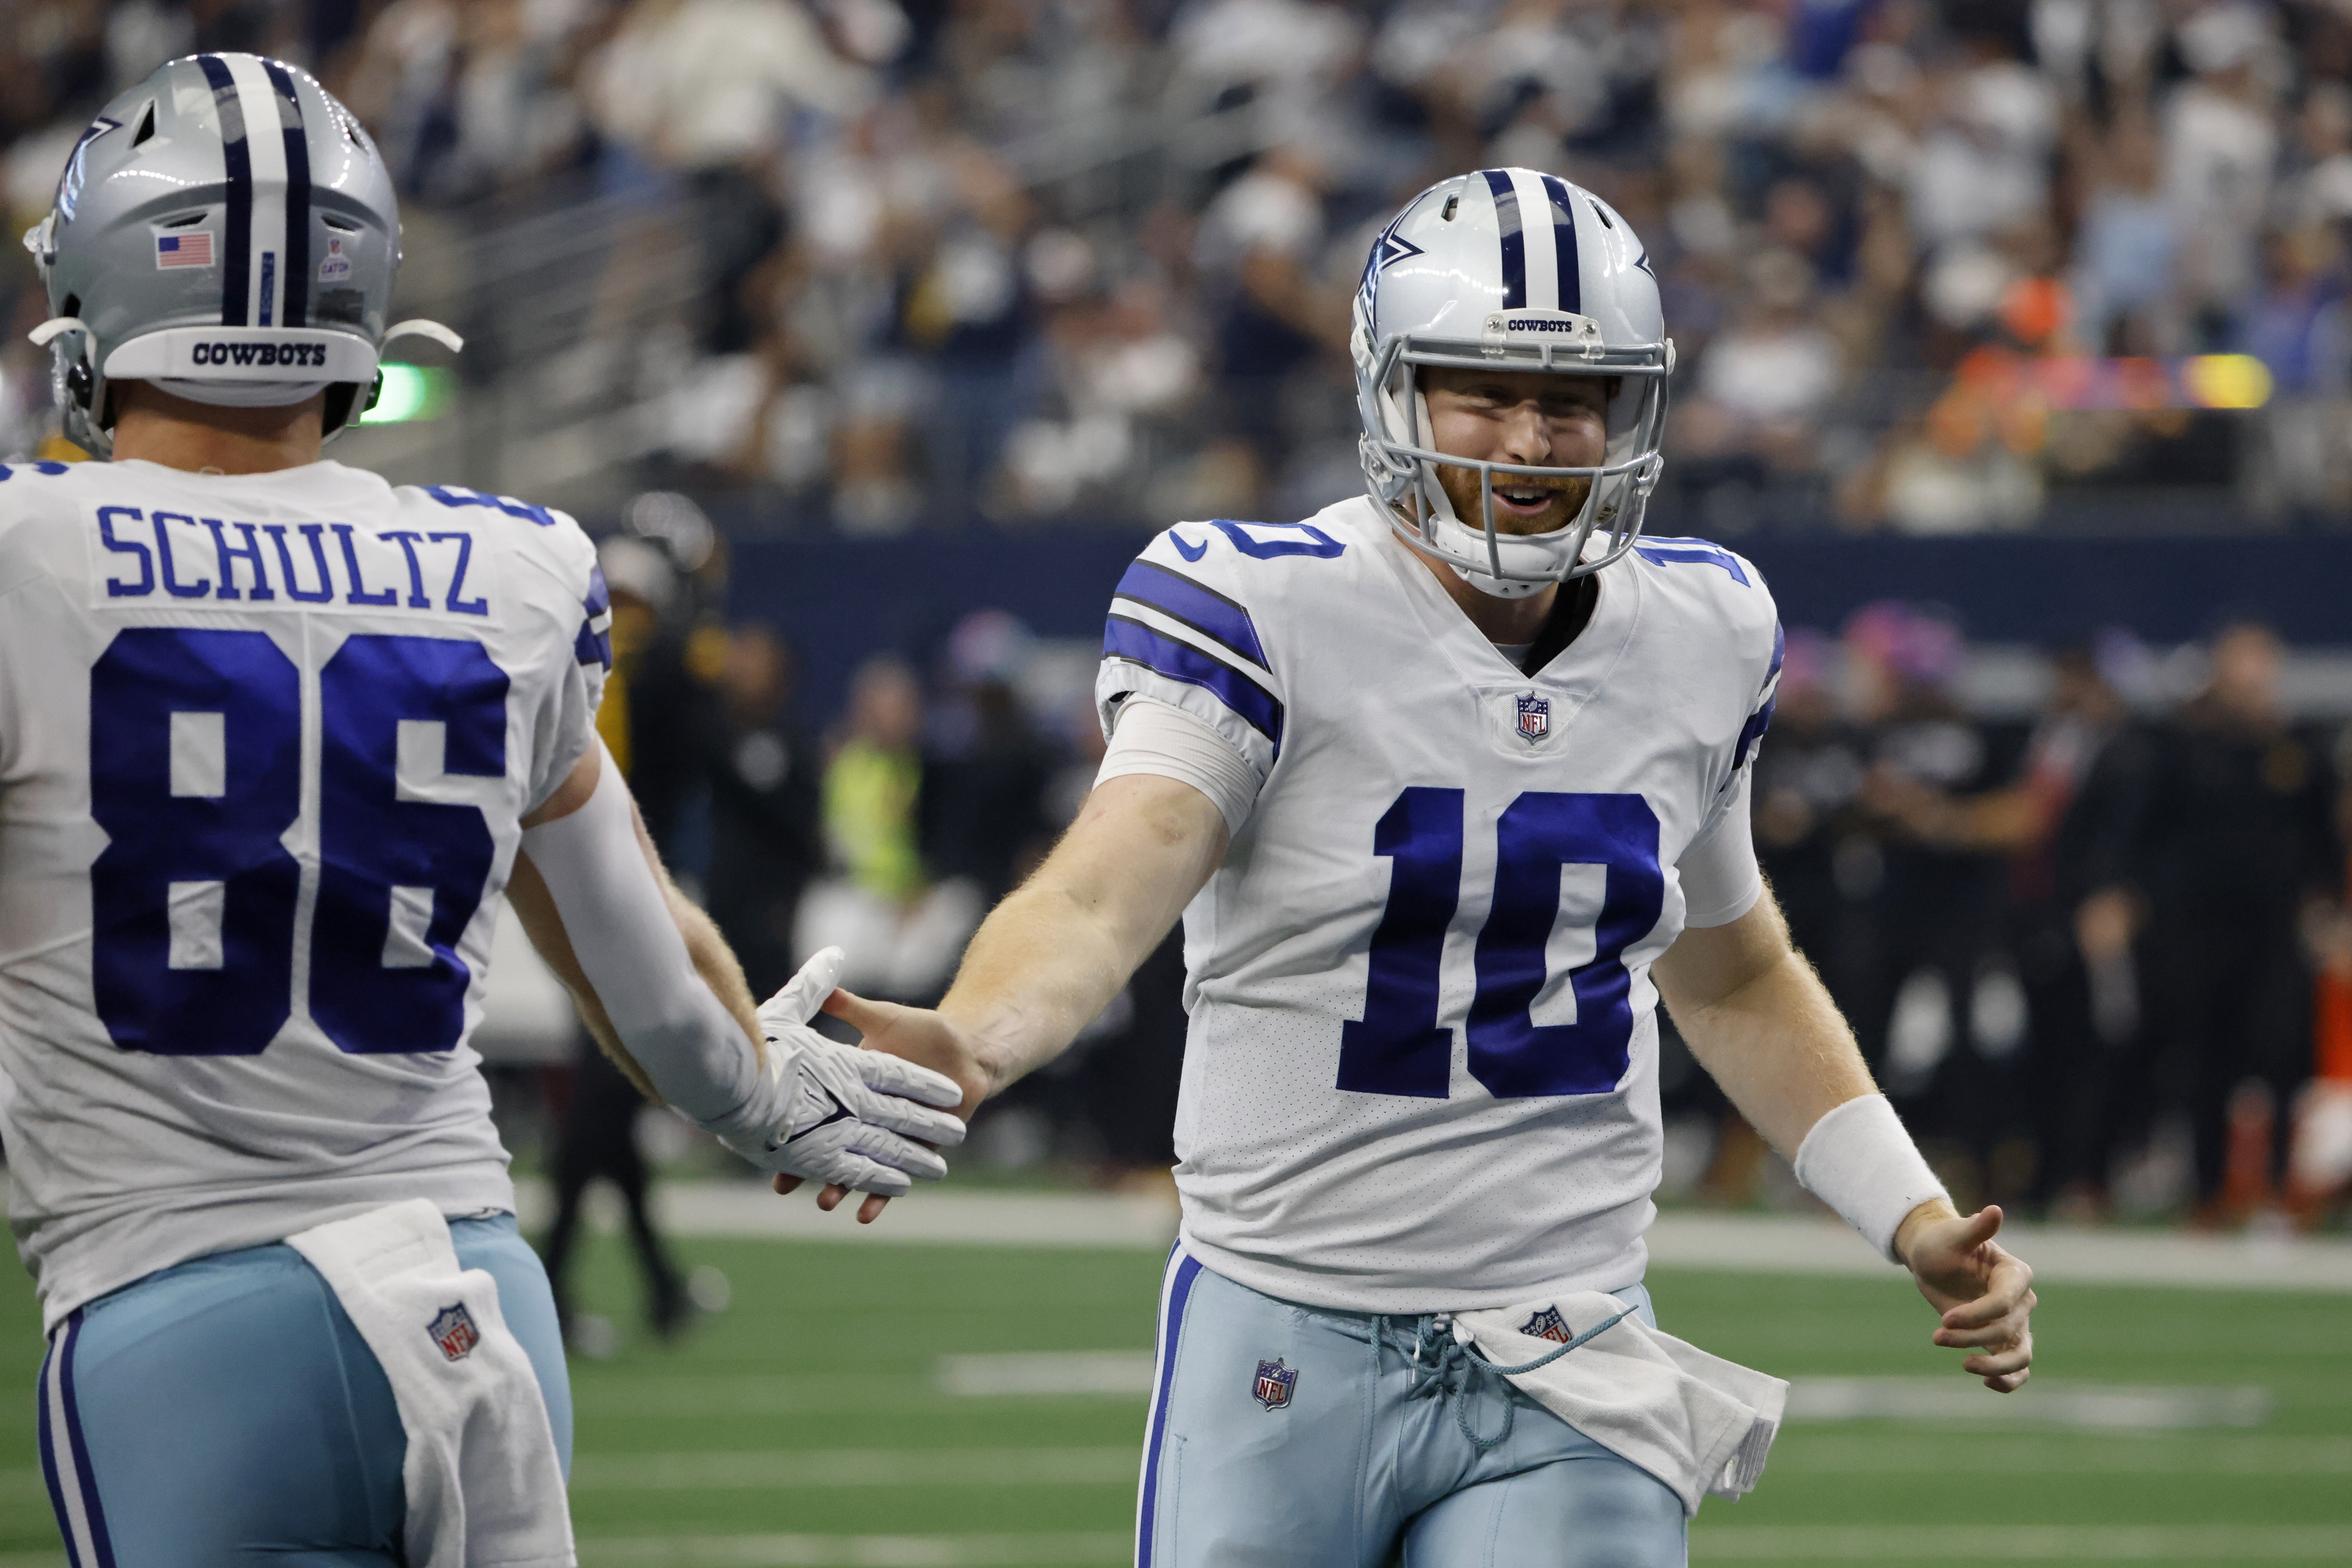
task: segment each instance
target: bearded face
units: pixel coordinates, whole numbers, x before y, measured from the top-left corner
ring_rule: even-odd
[[[1532,466],[1597,467],[1606,459],[1608,405],[1618,387],[1618,379],[1535,371],[1510,371],[1429,367],[1419,372],[1431,422],[1431,445],[1438,452],[1472,459]],[[1549,533],[1570,526],[1586,504],[1593,481],[1585,476],[1550,477],[1498,473],[1492,486],[1495,525],[1499,533],[1526,536]],[[1483,531],[1479,469],[1441,464],[1435,474],[1458,518],[1475,531]]]

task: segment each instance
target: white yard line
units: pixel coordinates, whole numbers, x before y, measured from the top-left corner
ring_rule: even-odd
[[[1692,1561],[1901,1562],[2142,1562],[2215,1563],[2344,1561],[2352,1555],[2352,1526],[2246,1525],[1907,1526],[1704,1526],[1691,1533]],[[660,1538],[590,1537],[580,1542],[583,1568],[962,1568],[1114,1564],[1127,1562],[1132,1546],[1123,1532],[1058,1532],[1024,1535],[835,1536],[788,1535],[705,1535]]]
[[[1142,1396],[1150,1392],[1154,1365],[1154,1352],[1143,1350],[965,1354],[942,1356],[935,1363],[933,1384],[940,1393],[957,1396]]]
[[[2139,1438],[2102,1432],[2103,1442],[2075,1437],[2013,1435],[1989,1445],[1979,1429],[1942,1434],[1906,1434],[1896,1442],[1883,1434],[1832,1434],[1811,1428],[1784,1434],[1772,1451],[1767,1475],[2002,1474],[2011,1475],[2352,1476],[2352,1437],[2154,1433]]]
[[[922,1191],[897,1201],[874,1226],[858,1226],[845,1210],[825,1215],[804,1194],[781,1199],[751,1182],[675,1182],[656,1190],[661,1223],[677,1235],[890,1244],[1165,1249],[1176,1235],[1176,1211],[1160,1197],[1099,1194]],[[2002,1237],[2046,1281],[2352,1292],[2352,1241],[2256,1236],[2217,1237],[2125,1229],[2102,1230],[2014,1225]],[[1660,1216],[1648,1236],[1652,1261],[1664,1268],[1892,1277],[1893,1268],[1834,1219],[1807,1216],[1670,1212]],[[527,1226],[545,1215],[547,1199],[543,1183],[519,1183]]]
[[[829,1489],[887,1487],[1136,1485],[1140,1450],[1134,1443],[1080,1448],[840,1449],[581,1455],[575,1458],[570,1484],[574,1491]]]
[[[585,1538],[579,1542],[582,1568],[1061,1568],[1065,1565],[1118,1564],[1132,1558],[1132,1538],[1122,1532],[1054,1532],[1050,1533],[908,1536],[720,1535]]]
[[[2053,1382],[2038,1378],[2008,1398],[1990,1399],[1973,1380],[1950,1375],[1940,1377],[1800,1377],[1791,1381],[1786,1419],[1792,1424],[1885,1419],[1966,1427],[2029,1425],[2089,1430],[2132,1432],[2222,1427],[2252,1427],[2267,1421],[2275,1401],[2263,1387],[2137,1386]]]
[[[2180,1562],[2196,1563],[2352,1561],[2352,1526],[2249,1524],[2174,1525],[1960,1526],[1919,1524],[1898,1527],[1858,1526],[1725,1526],[1693,1530],[1689,1554],[1695,1563],[1739,1560],[1905,1562],[1933,1561],[2003,1562]]]

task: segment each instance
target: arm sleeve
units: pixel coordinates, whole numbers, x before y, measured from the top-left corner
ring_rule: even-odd
[[[569,652],[553,696],[543,716],[534,755],[526,812],[537,809],[558,790],[596,739],[595,721],[612,664],[610,598],[601,570],[596,566],[593,547],[567,517],[560,523],[572,536],[564,540],[569,597],[560,608],[570,636]]]
[[[546,884],[572,946],[624,1046],[667,1103],[698,1123],[716,1121],[742,1106],[752,1094],[759,1068],[754,1045],[696,968],[640,841],[620,770],[608,752],[603,754],[597,784],[587,803],[562,818],[524,831],[522,847]]]
[[[1112,737],[1095,783],[1129,775],[1159,776],[1192,785],[1217,805],[1230,835],[1238,832],[1249,815],[1264,779],[1218,728],[1185,709],[1138,695],[1124,701],[1114,714]]]
[[[1751,768],[1742,768],[1727,792],[1730,799],[1708,831],[1686,848],[1676,865],[1685,901],[1685,927],[1704,928],[1727,925],[1748,913],[1760,900],[1764,883],[1752,842],[1749,801]]]

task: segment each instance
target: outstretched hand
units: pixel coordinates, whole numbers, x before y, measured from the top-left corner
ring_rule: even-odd
[[[1992,1240],[2004,1220],[2001,1209],[1991,1206],[1963,1218],[1939,1200],[1907,1218],[1896,1236],[1896,1249],[1910,1268],[1922,1295],[1943,1315],[1933,1342],[1941,1346],[1975,1350],[1961,1364],[1996,1392],[2010,1393],[2028,1381],[2032,1353],[2030,1316],[2036,1304],[2032,1268]]]
[[[968,1036],[936,1011],[864,998],[837,988],[824,999],[821,1009],[858,1030],[865,1049],[887,1051],[945,1074],[965,1089],[964,1101],[953,1113],[967,1123],[992,1083]],[[889,1199],[866,1194],[856,1216],[860,1224],[870,1224],[880,1216]],[[827,1185],[816,1199],[820,1210],[834,1210],[851,1193],[838,1185]],[[801,1178],[779,1175],[772,1183],[778,1194],[791,1193],[803,1184]]]

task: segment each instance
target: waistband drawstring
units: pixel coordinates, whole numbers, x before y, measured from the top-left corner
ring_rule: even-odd
[[[1457,1427],[1475,1449],[1483,1454],[1507,1440],[1516,1418],[1507,1382],[1498,1392],[1504,1407],[1501,1427],[1493,1435],[1482,1437],[1473,1427],[1468,1406],[1482,1375],[1498,1382],[1541,1368],[1577,1349],[1633,1314],[1634,1308],[1628,1308],[1536,1359],[1516,1365],[1496,1365],[1478,1352],[1475,1345],[1457,1338],[1452,1314],[1425,1314],[1411,1320],[1382,1315],[1375,1320],[1375,1349],[1393,1342],[1406,1355],[1412,1379],[1408,1397],[1451,1396]],[[1407,1322],[1412,1324],[1410,1343],[1402,1342]],[[1392,1324],[1400,1335],[1398,1343],[1389,1339]]]

